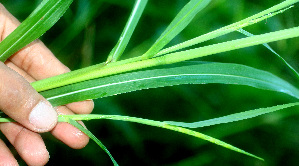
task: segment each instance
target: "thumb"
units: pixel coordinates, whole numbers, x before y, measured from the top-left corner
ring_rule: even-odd
[[[47,100],[37,92],[34,89],[24,78],[1,62],[0,63],[0,108],[4,113],[24,126],[29,129],[36,132],[45,132],[49,131],[53,129],[57,122],[57,114],[55,110]]]

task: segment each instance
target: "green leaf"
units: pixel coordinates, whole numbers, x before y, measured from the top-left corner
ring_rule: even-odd
[[[82,120],[103,119],[118,120],[122,121],[133,122],[147,125],[152,126],[163,128],[182,133],[196,137],[205,140],[223,147],[243,154],[253,157],[260,160],[264,160],[263,159],[259,157],[245,151],[229,144],[217,139],[201,133],[195,131],[180,127],[172,125],[170,125],[164,122],[157,121],[146,119],[133,117],[116,115],[99,115],[85,114],[83,115],[58,115],[62,118],[65,118],[73,120]]]
[[[117,61],[119,58],[123,53],[130,39],[141,16],[148,1],[146,0],[136,0],[134,7],[128,21],[127,22],[121,35],[119,40],[114,48],[113,48],[108,57],[106,63],[113,62]]]
[[[114,164],[116,166],[118,166],[117,162],[114,159],[108,150],[102,143],[102,142],[93,135],[89,130],[85,128],[80,124],[76,121],[70,118],[63,116],[59,116],[58,119],[59,122],[66,122],[72,125],[80,130],[87,135],[93,140],[107,153]]]
[[[33,41],[38,38],[54,25],[65,12],[68,8],[72,1],[73,0],[44,0],[28,17],[25,21],[0,43],[0,61],[4,62],[7,59],[14,53]]]
[[[42,92],[40,93],[55,106],[61,105],[77,101],[100,98],[143,89],[153,88],[184,84],[199,84],[214,83],[231,84],[248,85],[257,88],[281,92],[299,98],[299,91],[294,86],[274,75],[268,72],[237,64],[213,63],[185,62],[180,64],[166,66],[166,68],[149,70],[123,74],[91,80],[57,88]]]
[[[286,1],[281,3],[259,13],[255,15],[242,20],[237,22],[218,29],[208,33],[199,36],[194,38],[178,44],[162,50],[158,52],[155,56],[158,56],[172,52],[185,48],[204,42],[218,37],[222,36],[240,29],[254,24],[267,19],[283,12],[293,7],[293,6],[286,7],[291,4],[289,3],[291,2],[286,3]],[[296,2],[294,2],[290,3],[294,3]],[[284,8],[286,9],[281,9]]]
[[[156,41],[150,49],[143,55],[144,59],[147,59],[152,57],[166,45],[190,23],[197,13],[207,6],[211,0],[192,0],[187,4],[182,8],[182,9],[176,16],[166,29]]]
[[[292,28],[264,34],[248,37],[241,39],[225,42],[207,46],[189,50],[167,54],[163,56],[158,57],[136,62],[128,63],[120,65],[113,65],[115,63],[109,63],[112,64],[110,68],[108,63],[105,67],[101,68],[103,64],[88,67],[67,73],[35,82],[34,81],[31,85],[39,92],[58,87],[78,82],[97,78],[125,72],[140,69],[167,64],[171,64],[210,55],[223,52],[234,50],[260,44],[267,43],[274,41],[297,37],[299,36],[299,27],[294,27],[296,28]],[[118,61],[117,63],[123,61]]]
[[[210,126],[218,124],[228,123],[238,121],[247,119],[259,116],[265,114],[277,111],[283,109],[299,105],[299,102],[295,103],[292,103],[274,106],[265,108],[261,108],[257,109],[229,115],[217,118],[202,121],[190,123],[181,122],[169,121],[165,121],[165,123],[172,125],[188,128],[197,128],[201,127]]]

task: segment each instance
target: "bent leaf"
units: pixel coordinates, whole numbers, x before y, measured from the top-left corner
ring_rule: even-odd
[[[40,93],[55,106],[67,104],[72,102],[81,101],[88,99],[93,99],[110,96],[123,93],[144,89],[184,84],[203,84],[212,83],[231,84],[246,85],[261,89],[269,90],[286,93],[287,94],[299,98],[299,91],[292,85],[278,77],[268,72],[237,64],[191,62],[190,62],[184,62],[173,65],[169,65],[164,68],[141,71],[123,74],[91,80],[61,87],[42,92]]]
[[[283,109],[299,105],[299,102],[295,103],[292,103],[274,106],[265,108],[261,108],[243,112],[239,113],[237,113],[221,117],[197,122],[189,123],[181,122],[169,121],[165,121],[165,123],[172,125],[188,128],[197,128],[201,127],[210,126],[218,124],[228,123],[238,121],[247,119],[259,116],[265,114],[277,111]]]
[[[133,117],[116,115],[107,115],[85,114],[83,115],[59,115],[60,119],[61,118],[71,119],[72,121],[77,120],[83,120],[102,119],[117,120],[131,122],[152,126],[163,128],[182,133],[196,137],[210,142],[228,149],[247,155],[255,158],[260,160],[264,160],[263,159],[257,156],[247,152],[243,150],[229,144],[217,139],[201,133],[195,131],[180,127],[172,125],[167,124],[163,122],[146,119]]]
[[[38,38],[54,25],[65,12],[71,4],[73,0],[45,0],[28,16],[29,17],[22,22],[15,30],[0,43],[0,61],[4,62],[8,58],[14,53],[33,41]]]
[[[102,143],[102,142],[93,135],[89,130],[85,128],[80,124],[76,121],[70,118],[62,116],[59,116],[58,119],[59,122],[66,122],[72,125],[80,130],[88,136],[98,144],[104,151],[105,152],[106,152],[112,161],[115,166],[119,166],[118,165],[117,163],[108,150]]]

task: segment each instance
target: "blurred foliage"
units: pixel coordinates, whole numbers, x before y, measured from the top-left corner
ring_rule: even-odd
[[[104,120],[86,122],[86,126],[104,143],[120,165],[176,165],[180,166],[189,165],[251,165],[297,165],[299,156],[299,147],[298,106],[249,120],[199,129],[199,131],[229,143],[265,159],[263,162],[182,134],[156,128],[124,122],[119,122]],[[145,90],[96,100],[94,113],[127,115],[157,120],[165,120],[190,122],[208,119],[261,107],[266,107],[295,101],[295,99],[283,94],[255,89],[250,87],[227,85],[211,84],[207,85],[187,85]],[[110,51],[116,43],[129,16],[134,1],[108,0],[75,0],[71,7],[53,28],[40,38],[54,53],[62,62],[73,70],[105,61]],[[171,45],[187,40],[250,16],[282,1],[257,0],[237,1],[214,0],[207,8],[200,12],[187,28],[170,43]],[[124,58],[136,56],[145,52],[157,38],[188,0],[150,0],[126,50]],[[285,79],[295,85],[299,83],[288,69],[268,50],[261,45],[243,49],[201,58],[202,61],[212,61],[243,64],[268,71]],[[51,157],[48,165],[84,164],[89,165],[112,165],[109,157],[92,141],[83,150],[74,150],[53,138],[48,134],[43,135]],[[298,12],[298,3],[294,8],[264,22],[245,28],[255,35],[292,27],[299,25]],[[269,45],[298,70],[299,39],[295,38],[272,43]],[[3,5],[16,17],[21,21],[25,19],[40,1],[24,0],[2,0]],[[201,44],[201,46],[244,37],[243,35],[236,32]]]

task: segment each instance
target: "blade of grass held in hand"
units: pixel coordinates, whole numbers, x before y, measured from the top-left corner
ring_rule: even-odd
[[[114,48],[113,48],[108,57],[106,63],[114,62],[118,60],[124,51],[126,47],[139,20],[141,16],[148,1],[146,0],[136,0],[134,7],[130,16],[123,31],[119,40]]]
[[[187,4],[186,4],[182,9],[176,16],[174,19],[166,29],[157,40],[153,45],[143,56],[144,60],[152,57],[157,53],[167,44],[178,34],[190,23],[197,13],[207,6],[211,0],[192,0]]]
[[[21,23],[19,27],[18,27],[8,36],[0,43],[0,61],[4,62],[8,58],[14,53],[33,41],[38,38],[54,25],[65,12],[73,0],[44,0],[28,17],[28,18]]]
[[[269,90],[286,93],[287,94],[299,98],[299,90],[287,82],[268,72],[237,64],[213,63],[185,62],[168,66],[164,66],[165,68],[149,70],[123,74],[86,81],[45,91],[40,93],[49,101],[55,106],[67,104],[72,102],[81,101],[88,99],[93,99],[115,95],[143,89],[154,88],[184,84],[205,84],[210,83],[233,84],[252,86],[252,87]]]
[[[164,122],[171,125],[173,125],[188,128],[197,128],[201,127],[210,126],[218,124],[228,123],[238,121],[256,117],[261,115],[284,109],[287,108],[299,105],[299,102],[295,103],[292,103],[274,106],[265,108],[261,108],[257,109],[229,115],[217,118],[207,120],[196,122],[188,123],[184,122],[166,121]]]
[[[102,68],[97,65],[92,66],[77,70],[67,73],[53,77],[38,81],[32,83],[31,85],[39,92],[62,86],[97,78],[125,72],[130,71],[156,66],[175,63],[184,61],[215,54],[247,47],[280,40],[297,37],[299,36],[299,27],[294,27],[296,28],[292,28],[264,34],[248,37],[241,39],[230,41],[225,42],[207,46],[189,50],[167,54],[163,56],[158,57],[145,60],[109,67],[109,64]],[[117,63],[122,61],[118,61]]]

